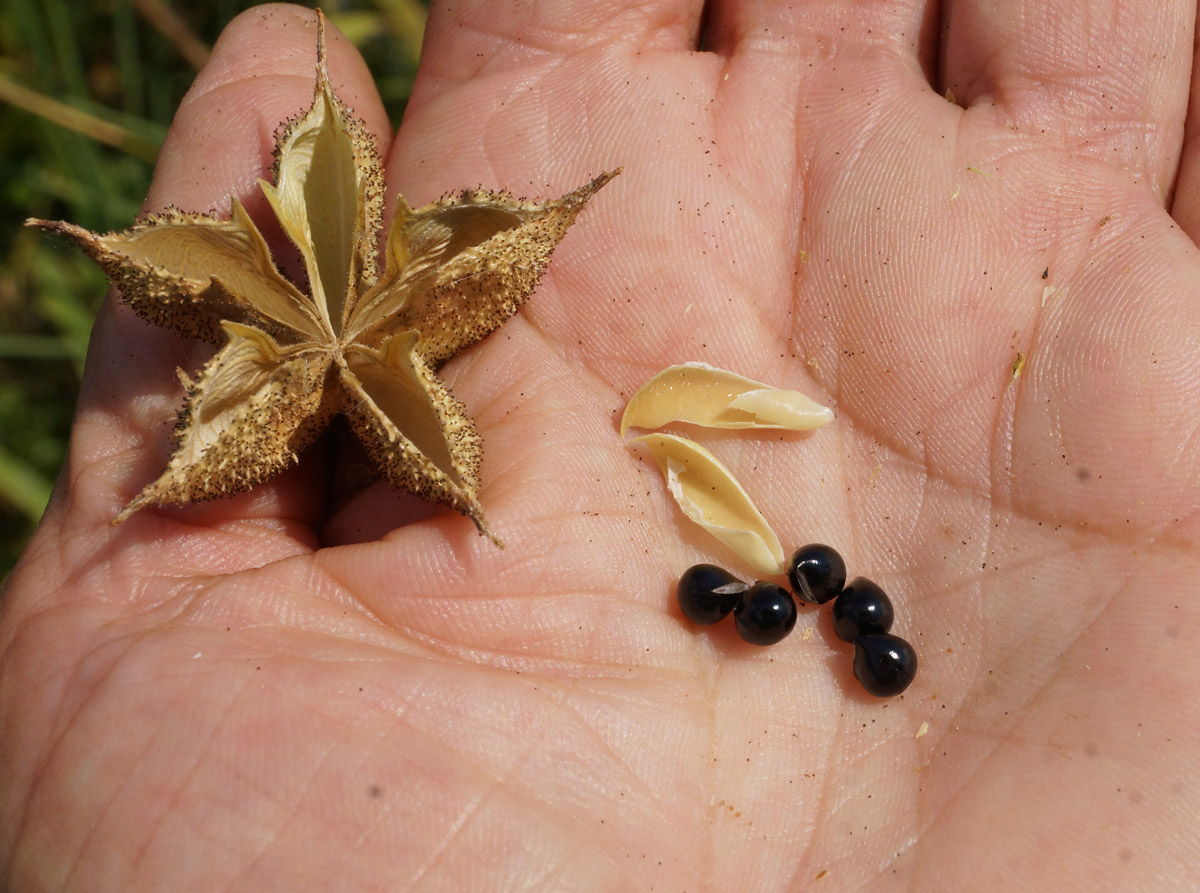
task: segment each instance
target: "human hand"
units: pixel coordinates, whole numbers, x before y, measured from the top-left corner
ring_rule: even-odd
[[[394,141],[364,65],[343,40],[330,40],[334,85],[382,141],[391,187],[416,204],[476,183],[548,199],[617,164],[626,168],[581,214],[523,313],[442,370],[485,436],[482,503],[507,548],[500,552],[465,519],[375,485],[341,503],[329,498],[338,447],[325,442],[277,481],[225,502],[142,512],[115,530],[108,519],[165,464],[176,367],[196,368],[207,349],[150,327],[110,301],[97,326],[67,468],[43,524],[7,587],[0,624],[0,850],[11,889],[777,889],[791,887],[963,889],[1196,884],[1198,621],[1200,303],[1195,299],[1200,193],[1184,124],[1192,59],[1192,4],[953,3],[944,22],[927,3],[712,3],[704,52],[695,53],[700,3],[573,3],[468,3],[433,10],[415,95]],[[614,417],[634,388],[667,364],[699,358],[835,405],[838,420],[811,435],[697,434],[736,471],[786,545],[824,540],[893,595],[897,632],[917,645],[922,669],[904,697],[882,702],[862,694],[825,612],[805,611],[792,637],[767,650],[683,622],[673,602],[673,581],[688,564],[732,558],[681,519],[651,465],[617,438]],[[236,19],[178,113],[146,207],[224,208],[232,191],[257,214],[275,126],[311,101],[314,33],[310,14],[269,6]]]

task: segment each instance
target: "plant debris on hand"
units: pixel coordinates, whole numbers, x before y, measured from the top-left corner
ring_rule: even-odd
[[[494,542],[478,498],[481,440],[470,417],[434,373],[438,365],[483,338],[512,316],[536,286],[554,249],[592,194],[618,173],[613,170],[559,199],[539,204],[516,200],[505,192],[464,191],[415,210],[398,197],[381,273],[376,267],[385,187],[374,138],[331,89],[326,63],[323,17],[318,13],[316,87],[312,108],[283,127],[276,144],[273,183],[259,182],[283,230],[302,255],[308,281],[308,295],[278,272],[264,238],[235,196],[230,219],[173,210],[145,217],[128,231],[99,235],[65,222],[32,220],[27,223],[69,236],[104,269],[135,313],[154,324],[222,346],[194,380],[179,371],[188,396],[176,424],[175,447],[166,470],[118,513],[115,524],[147,505],[188,503],[246,491],[292,465],[337,413],[342,413],[390,483],[465,514]]]

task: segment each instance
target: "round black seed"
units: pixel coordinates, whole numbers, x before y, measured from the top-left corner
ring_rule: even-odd
[[[766,646],[779,642],[791,632],[796,623],[797,612],[795,603],[789,591],[774,583],[760,580],[743,593],[734,611],[736,629],[740,637],[752,644]]]
[[[868,693],[880,697],[888,697],[900,694],[914,679],[917,667],[917,656],[911,645],[903,639],[889,634],[868,634],[855,639],[854,675]]]
[[[748,589],[748,585],[723,568],[708,564],[699,564],[687,569],[681,576],[677,586],[677,596],[680,607],[686,618],[699,625],[715,624],[734,610],[742,594]]]
[[[857,577],[848,584],[838,596],[833,605],[832,614],[835,633],[842,640],[851,642],[863,635],[888,633],[894,620],[893,607],[887,595],[876,583],[864,577]]]
[[[796,550],[791,557],[788,567],[788,577],[793,591],[797,598],[807,603],[822,604],[837,596],[844,586],[846,579],[846,569],[844,560],[836,550],[824,544],[809,544]]]

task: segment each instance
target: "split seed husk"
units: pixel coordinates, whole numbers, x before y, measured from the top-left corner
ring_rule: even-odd
[[[620,430],[623,437],[629,427],[654,429],[675,421],[721,429],[767,429],[810,430],[827,424],[834,419],[832,411],[797,391],[777,388],[701,362],[692,362],[668,367],[648,381],[629,401],[622,417]]]
[[[634,438],[630,443],[645,443],[665,476],[668,489],[685,514],[694,522],[723,542],[758,572],[767,575],[778,575],[784,570],[784,554],[779,539],[735,477],[712,453],[693,441],[670,434],[656,433]]]

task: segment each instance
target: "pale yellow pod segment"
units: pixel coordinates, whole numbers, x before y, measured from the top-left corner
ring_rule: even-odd
[[[735,477],[715,456],[694,441],[668,434],[651,434],[632,439],[631,443],[645,443],[664,474],[669,491],[688,517],[724,543],[757,571],[766,575],[778,575],[784,571],[784,556],[780,541]]]
[[[654,428],[676,421],[723,429],[768,428],[795,430],[810,430],[827,424],[834,419],[832,410],[795,391],[776,388],[700,362],[669,366],[649,380],[628,402],[621,421],[621,436],[629,427]]]

